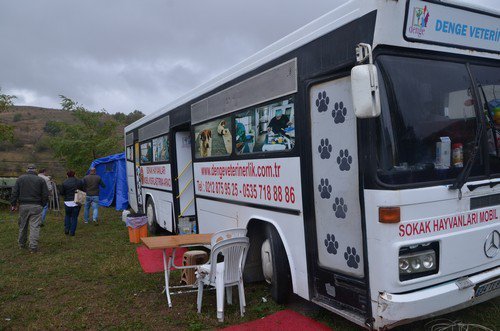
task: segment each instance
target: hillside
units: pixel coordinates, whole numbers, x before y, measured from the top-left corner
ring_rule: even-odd
[[[64,164],[58,159],[54,157],[54,153],[50,146],[47,122],[61,122],[73,124],[77,121],[73,116],[71,112],[58,109],[45,108],[26,106],[13,106],[6,112],[0,114],[0,122],[6,124],[14,126],[14,142],[0,142],[0,177],[11,176],[17,176],[25,171],[27,163],[35,163],[39,169],[43,168],[47,168],[49,174],[58,181],[64,179],[66,171]],[[124,124],[120,124],[117,130],[123,131]]]

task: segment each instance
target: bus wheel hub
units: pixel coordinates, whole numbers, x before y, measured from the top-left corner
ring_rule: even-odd
[[[266,239],[263,243],[261,247],[261,251],[262,267],[264,277],[266,282],[270,284],[271,284],[273,275],[272,256],[271,247],[269,239]]]
[[[152,225],[153,221],[153,208],[151,204],[150,203],[147,207],[147,216],[148,224],[151,225]]]

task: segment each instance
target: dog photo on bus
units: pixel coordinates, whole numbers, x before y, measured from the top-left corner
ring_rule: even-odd
[[[231,131],[232,129],[230,116],[214,121],[206,122],[195,127],[195,140],[198,147],[195,151],[195,157],[200,158],[230,155],[232,148],[232,136]]]
[[[224,145],[228,154],[230,154],[232,150],[232,135],[229,129],[225,128],[227,124],[225,120],[222,120],[219,124],[217,130],[218,134],[222,136],[223,137]]]

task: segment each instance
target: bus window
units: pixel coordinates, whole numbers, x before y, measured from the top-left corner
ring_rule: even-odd
[[[128,161],[133,161],[133,146],[128,146],[126,149],[126,157]]]
[[[478,122],[473,106],[475,102],[472,93],[472,84],[466,65],[459,63],[384,55],[377,58],[384,74],[385,86],[388,95],[393,95],[392,104],[385,102],[380,119],[382,138],[379,142],[379,178],[389,184],[406,184],[448,179],[456,179],[469,159],[473,154]],[[478,157],[471,171],[472,176],[482,175],[483,170],[483,157]],[[451,153],[453,146],[460,150],[460,161],[452,162]]]
[[[152,139],[153,157],[153,162],[157,163],[158,162],[168,162],[169,160],[169,142],[168,137],[169,136],[165,135],[160,137]]]
[[[145,142],[147,143],[142,143],[140,146],[140,158],[141,164],[151,163],[152,161],[152,146],[151,142]]]
[[[253,108],[236,114],[235,120],[236,134],[236,150],[238,154],[273,151],[278,151],[289,150],[293,148],[295,143],[294,116],[294,107],[293,98],[288,98],[284,100],[259,107]]]
[[[196,145],[195,150],[195,154],[196,158],[202,158],[214,156],[223,156],[230,155],[232,151],[232,125],[230,117],[225,117],[198,125],[195,128],[195,141]]]

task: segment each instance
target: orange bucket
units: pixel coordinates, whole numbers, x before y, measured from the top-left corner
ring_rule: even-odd
[[[144,237],[148,237],[148,235],[147,224],[146,224],[138,228],[136,228],[128,227],[129,234],[129,238],[131,243],[140,243],[140,238]]]

